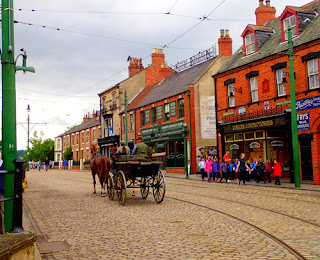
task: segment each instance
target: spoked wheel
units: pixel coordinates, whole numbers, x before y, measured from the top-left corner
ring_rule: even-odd
[[[160,169],[157,174],[153,179],[153,182],[152,186],[153,190],[153,194],[154,198],[157,203],[161,203],[163,201],[165,194],[165,179],[164,175]]]
[[[115,187],[119,201],[120,205],[124,205],[126,201],[126,179],[122,171],[120,171],[122,170],[118,171],[116,176],[115,179]]]
[[[142,198],[145,199],[148,197],[149,191],[149,182],[146,177],[142,177],[140,181],[140,190]]]
[[[107,193],[110,200],[113,200],[114,198],[114,181],[112,176],[110,174],[107,179]]]

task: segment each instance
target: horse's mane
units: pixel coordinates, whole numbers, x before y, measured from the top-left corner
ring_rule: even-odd
[[[96,153],[97,151],[97,150],[96,146],[92,143],[91,142],[90,146],[92,154]]]

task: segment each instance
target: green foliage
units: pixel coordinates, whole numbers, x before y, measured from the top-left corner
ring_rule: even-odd
[[[33,134],[33,137],[30,138],[30,142],[32,147],[29,151],[29,158],[30,160],[39,161],[44,161],[47,156],[49,160],[54,160],[54,140],[50,139],[43,140],[42,136],[43,138],[44,133],[40,131],[40,136],[38,136],[38,132],[36,130]],[[26,159],[26,154],[24,157],[25,161]]]
[[[64,159],[69,160],[71,160],[73,155],[72,148],[70,145],[69,147],[67,147],[64,153]]]
[[[84,165],[90,165],[91,160],[90,159],[86,159],[84,162]]]

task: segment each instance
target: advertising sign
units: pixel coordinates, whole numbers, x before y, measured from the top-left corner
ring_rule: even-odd
[[[215,96],[201,96],[200,99],[200,106],[201,126],[201,138],[204,139],[216,139],[217,136],[216,131],[216,122],[215,101]]]
[[[310,130],[310,121],[309,112],[304,113],[298,114],[297,115],[297,130],[300,131],[306,130]]]
[[[242,106],[238,108],[238,113],[241,117],[241,115],[246,115],[246,107],[244,106]]]
[[[302,110],[315,108],[320,107],[320,96],[316,96],[316,97],[307,98],[299,100],[296,101],[296,110],[298,111]]]

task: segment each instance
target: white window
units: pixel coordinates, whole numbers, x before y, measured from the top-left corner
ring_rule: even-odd
[[[257,77],[253,77],[251,78],[250,79],[250,85],[251,97],[251,101],[254,102],[258,101],[259,100],[258,95],[258,86]]]
[[[307,62],[308,75],[309,89],[319,88],[319,78],[318,65],[318,61],[319,60],[315,59]]]
[[[134,115],[132,114],[130,114],[130,130],[134,130]]]
[[[245,38],[246,56],[247,55],[255,52],[255,38],[254,33],[247,35]]]
[[[104,121],[104,137],[107,137],[112,135],[113,133],[113,125],[112,118],[106,118]]]
[[[58,161],[62,160],[60,158],[60,154],[57,154],[57,161]]]
[[[284,18],[283,24],[284,24],[285,40],[288,40],[288,31],[289,25],[292,29],[292,37],[295,37],[297,35],[296,20],[296,16],[294,15],[289,17],[285,19]]]
[[[116,104],[116,94],[112,94],[113,105],[115,108]]]
[[[234,84],[229,84],[228,87],[228,101],[229,107],[234,107],[235,105],[234,87]]]
[[[57,139],[57,143],[56,150],[61,150],[61,140],[59,139]]]
[[[284,83],[283,84],[283,80],[285,77],[285,69],[280,69],[276,71],[276,76],[277,90],[278,96],[281,96],[286,95],[286,87]]]

